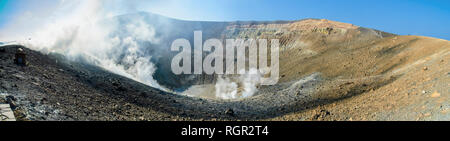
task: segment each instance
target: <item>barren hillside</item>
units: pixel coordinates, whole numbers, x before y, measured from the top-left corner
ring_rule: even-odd
[[[157,30],[157,35],[163,35],[162,44],[142,44],[150,47],[144,52],[154,55],[159,53],[158,60],[153,60],[158,69],[153,76],[159,83],[169,88],[185,89],[195,84],[200,84],[207,88],[214,83],[217,76],[196,76],[194,80],[187,76],[176,76],[170,72],[170,58],[174,54],[167,53],[171,40],[181,37],[190,39],[194,30],[204,30],[204,40],[212,37],[223,39],[233,38],[280,39],[280,82],[272,86],[261,86],[254,96],[242,99],[224,100],[207,97],[192,97],[162,91],[92,64],[68,59],[59,53],[45,54],[35,50],[31,50],[24,46],[10,45],[0,47],[0,103],[10,103],[18,120],[450,120],[450,105],[449,101],[450,87],[450,42],[446,40],[416,36],[401,36],[350,24],[320,19],[308,19],[296,21],[262,22],[194,22],[165,19],[173,22],[170,26],[179,27],[177,31],[169,36],[167,32]],[[28,66],[19,66],[13,63],[14,55],[18,48],[24,48],[29,62]],[[165,30],[165,25],[153,19],[149,24]],[[133,16],[117,18],[125,21]],[[151,15],[144,18],[152,19],[156,15]],[[211,94],[214,90],[200,92]]]

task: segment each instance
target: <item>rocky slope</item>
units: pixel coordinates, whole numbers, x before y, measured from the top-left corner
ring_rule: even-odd
[[[151,46],[145,51],[158,58],[153,60],[158,69],[153,76],[161,84],[169,88],[187,88],[193,84],[212,84],[217,76],[196,76],[194,80],[187,76],[177,76],[170,73],[170,58],[175,54],[168,51],[171,41],[177,38],[185,38],[192,41],[193,30],[203,30],[203,39],[214,38],[224,39],[231,38],[253,38],[280,39],[281,48],[280,57],[280,82],[273,86],[261,86],[255,96],[236,100],[224,100],[208,98],[188,97],[161,91],[96,66],[69,60],[58,54],[43,54],[21,46],[9,45],[0,48],[0,87],[0,103],[10,103],[19,120],[450,120],[449,106],[450,58],[450,41],[426,37],[414,36],[400,36],[376,30],[328,20],[310,19],[294,21],[260,22],[197,22],[181,21],[140,13],[136,16],[142,18],[158,29],[156,34],[161,36],[161,44],[143,44]],[[13,63],[14,54],[19,47],[24,48],[29,61],[28,66],[18,66]],[[127,15],[117,18],[125,22],[137,18]],[[167,21],[173,28],[168,28]]]

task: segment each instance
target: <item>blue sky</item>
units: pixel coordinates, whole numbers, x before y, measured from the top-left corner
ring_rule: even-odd
[[[365,27],[373,28],[392,33],[404,35],[415,35],[428,36],[450,40],[450,0],[147,0],[143,1],[135,0],[107,0],[105,6],[116,14],[120,14],[141,11],[147,11],[171,17],[187,20],[218,21],[253,20],[295,20],[307,18],[320,18],[349,23]],[[59,8],[61,0],[0,0],[0,29],[9,27],[14,24],[14,19],[19,18],[26,13],[41,17],[50,16],[53,9]]]

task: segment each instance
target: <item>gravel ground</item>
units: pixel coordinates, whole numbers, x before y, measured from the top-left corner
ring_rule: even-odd
[[[57,55],[46,55],[24,48],[29,61],[27,66],[14,65],[12,59],[15,52],[20,46],[4,46],[5,51],[0,54],[2,59],[1,66],[1,95],[4,103],[12,103],[20,120],[255,120],[269,118],[296,111],[313,106],[320,102],[312,100],[314,90],[321,81],[320,73],[313,74],[303,79],[293,82],[288,82],[273,86],[261,88],[257,96],[236,100],[224,100],[204,99],[173,94],[162,91],[106,71],[98,67],[70,62]]]
[[[415,36],[399,36],[353,25],[325,20],[308,19],[300,21],[276,24],[242,25],[233,26],[231,22],[229,30],[223,32],[225,38],[280,38],[280,81],[277,85],[260,87],[258,92],[252,97],[233,100],[223,100],[185,96],[162,91],[110,72],[96,66],[69,61],[63,56],[56,54],[42,54],[22,46],[10,45],[0,47],[0,103],[10,103],[17,120],[189,120],[332,120],[450,120],[449,99],[450,65],[449,42],[445,40]],[[27,66],[19,66],[13,63],[14,55],[18,48],[23,48],[28,60]]]

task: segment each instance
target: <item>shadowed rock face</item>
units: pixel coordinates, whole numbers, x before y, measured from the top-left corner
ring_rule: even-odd
[[[256,95],[248,98],[232,100],[220,100],[209,98],[188,97],[165,92],[113,73],[97,66],[69,60],[58,54],[45,55],[22,46],[3,46],[0,51],[0,103],[15,103],[14,113],[18,120],[239,120],[445,120],[449,119],[448,94],[449,52],[450,43],[445,40],[414,36],[399,36],[350,24],[325,20],[311,19],[296,21],[254,22],[206,22],[182,21],[145,13],[125,15],[111,19],[124,27],[134,19],[141,18],[154,28],[159,42],[138,42],[142,49],[142,55],[152,56],[151,61],[158,67],[153,76],[160,84],[175,90],[184,90],[194,85],[214,83],[216,76],[178,76],[171,73],[170,69],[171,57],[177,53],[168,51],[172,41],[178,38],[187,38],[193,44],[193,31],[203,30],[203,40],[211,38],[225,39],[230,38],[253,38],[280,39],[280,82],[276,85],[259,87]],[[22,47],[27,55],[29,65],[25,67],[14,65],[13,57],[18,47]],[[117,29],[117,35],[125,30]]]

